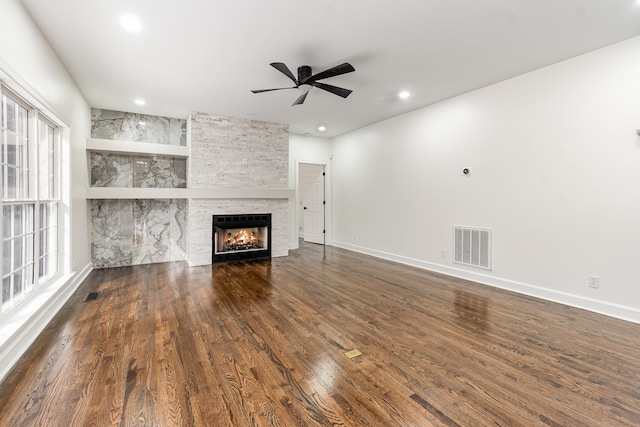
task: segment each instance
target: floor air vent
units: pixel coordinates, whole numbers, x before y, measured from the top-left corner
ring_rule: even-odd
[[[454,226],[454,251],[455,255],[454,262],[458,263],[487,269],[491,269],[491,230],[484,228],[476,228],[470,227]]]
[[[95,300],[99,297],[99,292],[90,292],[86,297],[84,301],[85,302],[87,302]]]

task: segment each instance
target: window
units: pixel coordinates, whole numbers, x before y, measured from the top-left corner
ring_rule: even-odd
[[[56,166],[58,156],[56,130],[54,126],[39,117],[38,122],[38,165],[37,170],[38,178],[39,220],[39,238],[38,277],[41,281],[45,281],[55,275],[58,270],[58,215],[57,186]]]
[[[3,87],[0,93],[0,134],[2,165],[2,210],[3,216],[2,239],[2,285],[0,313],[8,311],[32,291],[58,275],[59,268],[59,233],[58,221],[59,195],[58,162],[59,156],[58,139],[59,129],[38,111]]]

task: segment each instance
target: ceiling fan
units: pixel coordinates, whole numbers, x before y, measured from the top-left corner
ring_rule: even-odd
[[[303,92],[291,106],[303,104],[310,90],[314,87],[316,87],[345,98],[351,94],[351,90],[346,89],[319,82],[320,80],[348,73],[355,71],[354,67],[348,63],[341,64],[316,74],[312,76],[312,71],[311,67],[305,65],[298,67],[298,78],[296,78],[284,63],[276,62],[269,64],[288,77],[294,82],[295,86],[291,87],[276,88],[272,89],[252,90],[253,93],[259,93],[278,90],[291,89],[299,89]]]

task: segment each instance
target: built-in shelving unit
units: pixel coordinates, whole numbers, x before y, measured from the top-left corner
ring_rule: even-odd
[[[86,199],[289,199],[295,197],[295,189],[254,189],[214,188],[142,188],[120,187],[87,187],[86,192]],[[189,158],[189,147],[154,143],[148,143],[88,138],[86,142],[87,153],[95,152],[144,155],[183,158]]]
[[[188,158],[189,150],[187,146],[181,146],[165,144],[138,142],[105,139],[89,138],[86,141],[86,149],[88,154],[95,152],[98,153],[111,153],[127,155],[158,156],[176,158]],[[188,199],[187,188],[147,188],[115,187],[90,187],[86,188],[86,199]]]

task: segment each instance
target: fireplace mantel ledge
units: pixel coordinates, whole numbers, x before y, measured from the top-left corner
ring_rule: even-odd
[[[188,188],[189,198],[196,199],[289,199],[295,197],[295,190],[291,189],[254,189],[210,188]]]
[[[89,199],[290,199],[295,197],[295,190],[291,189],[240,189],[218,188],[127,188],[101,187],[89,187],[86,191],[86,198]]]

